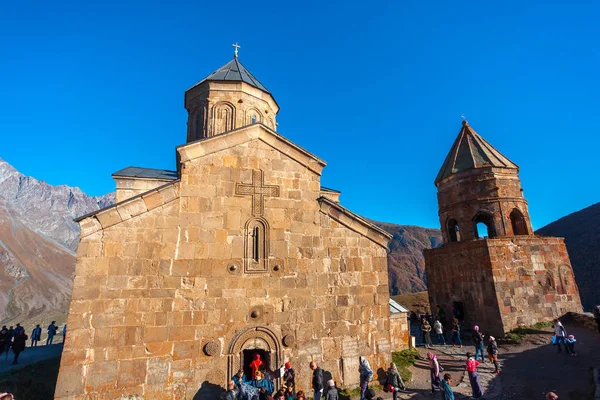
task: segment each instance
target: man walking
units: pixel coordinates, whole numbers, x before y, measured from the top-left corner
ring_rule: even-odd
[[[323,392],[323,370],[319,367],[315,361],[310,362],[310,368],[313,372],[312,383],[314,394],[314,400],[321,400]]]

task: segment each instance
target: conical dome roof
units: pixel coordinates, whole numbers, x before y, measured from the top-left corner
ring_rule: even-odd
[[[503,155],[471,128],[467,121],[463,121],[463,125],[459,134],[445,160],[435,180],[436,183],[448,177],[448,176],[475,168],[492,167],[509,168],[518,169],[518,166]]]
[[[192,87],[194,87],[208,81],[221,81],[244,82],[261,90],[270,94],[269,90],[256,78],[240,63],[237,57],[224,65],[195,85]]]

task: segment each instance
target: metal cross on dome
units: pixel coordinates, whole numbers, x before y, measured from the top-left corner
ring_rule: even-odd
[[[236,43],[231,45],[235,48],[234,53],[234,57],[237,58],[238,58],[238,50],[241,46],[240,47],[236,41]]]

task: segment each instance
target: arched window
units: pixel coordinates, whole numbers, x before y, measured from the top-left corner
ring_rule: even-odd
[[[447,223],[447,229],[449,242],[456,242],[460,241],[460,236],[459,227],[457,221],[454,219],[449,219]]]
[[[263,121],[263,117],[261,112],[256,108],[252,107],[245,110],[245,118],[246,124],[251,124],[260,123]]]
[[[234,129],[234,108],[231,104],[227,103],[219,103],[214,106],[213,111],[213,127],[212,136],[217,135]]]
[[[479,211],[473,219],[473,226],[475,238],[486,238],[484,237],[492,238],[496,236],[496,232],[493,215],[487,212]]]
[[[513,233],[515,235],[529,235],[527,228],[526,222],[524,217],[520,210],[516,208],[511,212],[510,217]]]
[[[262,218],[251,218],[246,224],[245,262],[245,273],[253,273],[266,272],[269,251],[268,248],[268,243],[269,227],[267,221]]]

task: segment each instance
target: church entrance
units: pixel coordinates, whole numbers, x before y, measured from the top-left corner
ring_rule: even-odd
[[[259,326],[248,328],[237,333],[233,338],[230,344],[227,356],[228,360],[228,381],[241,369],[249,380],[252,376],[250,365],[257,355],[260,356],[265,371],[274,371],[283,366],[282,362],[281,345],[280,341],[274,333],[268,328]],[[274,383],[277,390],[280,386],[279,379],[276,379]]]

